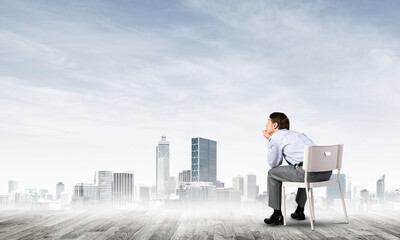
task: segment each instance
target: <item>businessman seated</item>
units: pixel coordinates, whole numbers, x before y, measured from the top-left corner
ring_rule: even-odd
[[[266,125],[266,129],[261,132],[268,141],[268,162],[271,168],[268,172],[268,180],[267,184],[268,190],[269,205],[274,211],[269,218],[264,219],[265,224],[283,224],[283,216],[281,212],[281,187],[283,181],[299,182],[304,181],[305,173],[302,166],[303,164],[304,146],[315,146],[315,143],[303,133],[293,131],[289,129],[290,122],[288,118],[284,113],[274,112],[269,117]],[[297,207],[294,213],[290,214],[292,218],[298,220],[305,220],[304,207],[307,199],[306,196],[305,188],[298,188],[296,199]],[[309,173],[308,178],[311,182],[325,181],[330,178],[332,171],[326,171],[328,172]],[[287,165],[282,165],[283,159],[289,164]]]

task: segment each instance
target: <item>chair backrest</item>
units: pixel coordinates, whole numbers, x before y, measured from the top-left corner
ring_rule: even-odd
[[[342,163],[343,144],[337,144],[339,145],[321,146],[305,146],[304,151],[304,158],[303,167],[305,171],[310,172],[315,172],[328,171],[338,169],[340,170]]]

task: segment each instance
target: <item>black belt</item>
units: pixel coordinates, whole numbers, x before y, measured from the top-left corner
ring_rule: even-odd
[[[303,166],[303,162],[301,162],[294,165],[295,166]]]

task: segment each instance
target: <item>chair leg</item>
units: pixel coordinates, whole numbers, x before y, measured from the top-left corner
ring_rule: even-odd
[[[310,218],[311,230],[314,231],[314,223],[312,217],[312,203],[309,201],[311,201],[310,198],[310,194],[308,190],[308,187],[306,187],[306,194],[309,207],[310,213]]]
[[[314,201],[313,192],[313,188],[310,188],[311,198],[310,204],[312,204],[312,220],[316,221],[315,220],[315,216]]]
[[[286,226],[286,201],[285,188],[286,187],[282,186],[282,199],[281,199],[283,206],[283,214],[284,226]]]
[[[348,223],[349,222],[346,208],[344,198],[342,189],[340,181],[338,181],[339,188],[341,196],[342,203],[345,216],[346,223]]]

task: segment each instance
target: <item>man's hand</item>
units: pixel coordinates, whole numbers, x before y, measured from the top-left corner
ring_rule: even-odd
[[[262,131],[262,132],[265,138],[267,138],[269,141],[269,138],[272,136],[265,130]]]

